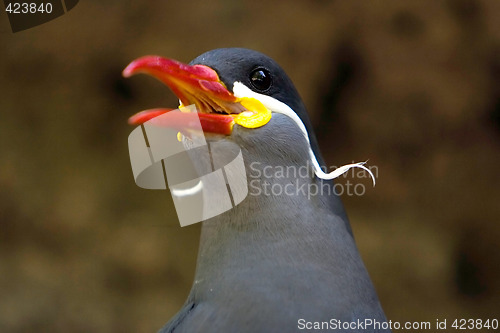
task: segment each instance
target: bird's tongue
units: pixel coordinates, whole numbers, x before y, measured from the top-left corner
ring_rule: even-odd
[[[158,79],[168,86],[177,96],[184,106],[195,104],[198,114],[180,113],[175,117],[176,121],[166,123],[161,125],[181,130],[190,127],[194,116],[198,117],[203,130],[207,132],[227,135],[231,134],[233,126],[236,123],[244,127],[253,128],[262,126],[270,120],[271,112],[256,100],[247,98],[237,98],[228,90],[220,80],[217,73],[212,68],[202,65],[187,65],[174,60],[156,56],[146,56],[137,59],[130,63],[122,72],[126,78],[138,73],[146,73]],[[130,124],[139,125],[171,110],[164,108],[157,108],[140,112],[128,119]]]

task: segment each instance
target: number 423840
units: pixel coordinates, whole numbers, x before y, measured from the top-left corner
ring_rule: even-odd
[[[465,330],[465,329],[469,330],[473,329],[477,330],[484,329],[494,329],[494,330],[498,329],[499,323],[497,319],[489,319],[485,320],[477,319],[455,319],[453,322],[452,326],[454,329],[461,330]]]
[[[51,2],[36,4],[38,3],[14,3],[9,3],[5,10],[10,14],[26,14],[45,13],[50,14],[53,9]]]

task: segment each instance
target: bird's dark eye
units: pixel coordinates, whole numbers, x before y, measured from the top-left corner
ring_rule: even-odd
[[[253,71],[250,76],[251,82],[253,86],[257,89],[261,91],[264,91],[268,89],[271,85],[271,75],[266,69],[260,68]]]

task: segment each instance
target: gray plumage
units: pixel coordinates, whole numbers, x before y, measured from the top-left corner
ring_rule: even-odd
[[[237,144],[242,151],[250,188],[248,197],[235,208],[223,214],[203,222],[196,273],[192,289],[184,306],[179,312],[160,332],[288,332],[305,331],[298,329],[298,320],[303,319],[309,322],[339,320],[346,322],[369,319],[385,323],[386,319],[373,286],[358,251],[340,198],[332,192],[332,181],[324,181],[314,176],[308,151],[309,145],[295,122],[285,115],[274,113],[270,122],[261,128],[251,129],[235,126],[232,135],[214,137],[210,140]],[[258,194],[258,187],[264,185],[270,188],[275,184],[275,188],[307,188],[311,185],[323,190],[323,195],[309,195],[301,191],[292,194],[270,195]],[[262,169],[287,166],[308,168],[308,176],[266,177]],[[217,61],[208,64],[220,73],[232,66],[230,59],[221,59],[224,68],[217,68]],[[307,119],[309,137],[315,139]],[[249,50],[258,59],[265,56]],[[237,53],[241,59],[241,49],[229,49]],[[321,160],[318,148],[314,146],[316,155]],[[367,329],[359,332],[375,332],[379,331]],[[232,87],[232,82],[225,82],[228,87]],[[335,331],[357,331],[340,329]],[[284,98],[275,97],[285,102]]]

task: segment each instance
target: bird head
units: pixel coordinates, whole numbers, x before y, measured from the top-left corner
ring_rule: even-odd
[[[330,180],[339,176],[351,168],[362,168],[370,174],[375,186],[375,179],[371,171],[364,166],[364,162],[350,164],[340,167],[327,174],[322,168],[323,160],[304,105],[298,92],[284,70],[273,60],[260,52],[241,48],[223,48],[209,51],[201,55],[188,64],[157,56],[146,56],[133,61],[122,71],[125,78],[140,72],[149,74],[166,84],[179,98],[180,108],[194,104],[198,112],[196,116],[205,134],[232,140],[246,150],[252,161],[271,156],[273,158],[261,162],[279,162],[293,159],[296,165],[310,164],[317,178]],[[169,124],[157,124],[181,130],[188,130],[194,115],[185,113],[169,118]],[[129,119],[130,124],[141,124],[173,109],[151,109],[138,113]]]
[[[128,65],[122,73],[126,77],[139,73],[146,73],[158,79],[170,88],[179,99],[181,107],[195,104],[202,129],[206,135],[222,139],[230,139],[242,146],[252,147],[256,156],[269,156],[261,152],[272,153],[286,152],[292,159],[295,151],[296,158],[310,159],[311,155],[316,163],[319,152],[304,105],[294,85],[283,69],[273,60],[260,52],[239,48],[224,48],[206,52],[187,64],[158,56],[146,56],[135,60]],[[140,112],[129,119],[129,123],[138,125],[173,109],[153,109]],[[179,114],[179,121],[164,125],[182,130],[189,126],[189,114]]]

